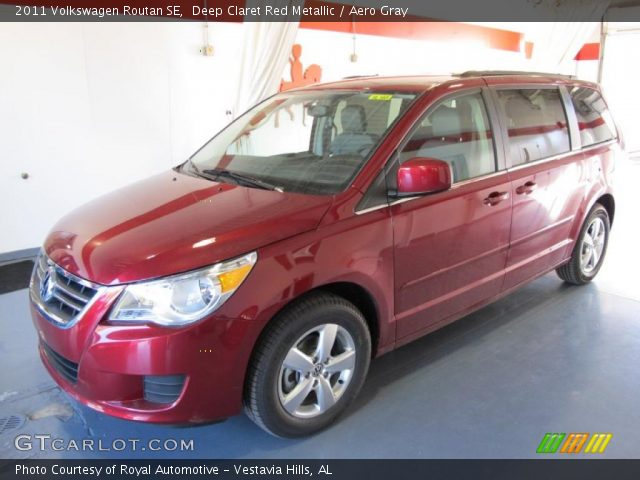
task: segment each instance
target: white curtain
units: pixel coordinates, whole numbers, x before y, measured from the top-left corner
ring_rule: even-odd
[[[532,70],[564,73],[575,73],[573,61],[578,52],[600,27],[599,22],[549,22],[541,23],[535,39],[532,57]]]
[[[574,74],[575,70],[573,62],[575,56],[582,47],[600,28],[600,24],[610,2],[599,0],[582,0],[574,2],[558,0],[554,2],[534,4],[542,8],[539,12],[547,20],[557,19],[558,21],[552,21],[540,22],[535,37],[530,39],[535,43],[532,55],[532,69],[543,71]]]
[[[296,2],[287,0],[272,0],[269,4],[275,7],[288,6],[289,16],[281,18],[287,21],[275,22],[253,22],[245,21],[243,27],[245,29],[242,53],[240,60],[240,72],[236,95],[235,107],[233,113],[235,119],[255,104],[277,92],[295,40],[300,18],[291,15],[292,7]],[[257,0],[251,0],[246,3],[247,7],[261,5],[264,9],[264,3]]]

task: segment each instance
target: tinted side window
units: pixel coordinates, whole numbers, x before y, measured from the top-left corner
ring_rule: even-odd
[[[403,162],[415,157],[426,157],[444,160],[452,167],[452,181],[457,182],[496,171],[496,164],[491,130],[481,93],[475,93],[448,99],[437,105],[421,122],[418,128],[412,135],[400,154],[400,161]]]
[[[583,147],[606,141],[615,138],[615,128],[611,116],[603,99],[599,92],[589,88],[573,87],[570,91],[571,98],[575,111],[579,127],[581,142]]]
[[[506,117],[512,166],[525,163],[570,151],[570,143],[566,117],[564,110],[560,93],[558,89],[520,89],[516,90],[498,90],[497,95]]]

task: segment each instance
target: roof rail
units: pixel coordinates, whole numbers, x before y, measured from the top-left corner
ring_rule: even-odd
[[[562,74],[545,72],[523,71],[501,70],[469,70],[471,71],[466,71],[456,75],[454,75],[463,78],[470,77],[493,76],[505,76],[528,75],[535,75],[555,77],[571,78],[575,78],[574,76]]]
[[[365,78],[376,77],[380,75],[378,74],[371,74],[367,75],[355,75],[343,77],[343,80],[355,79],[360,78]]]

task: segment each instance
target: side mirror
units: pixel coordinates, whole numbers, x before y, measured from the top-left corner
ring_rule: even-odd
[[[439,159],[415,157],[401,164],[397,173],[397,196],[406,196],[421,195],[443,191],[451,188],[451,170],[448,163]]]

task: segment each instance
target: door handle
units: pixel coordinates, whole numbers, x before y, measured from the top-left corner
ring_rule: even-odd
[[[516,193],[519,195],[532,193],[537,187],[536,183],[532,181],[529,181],[522,185],[516,188]]]
[[[483,200],[483,204],[489,206],[493,206],[510,197],[508,192],[499,192],[495,191],[497,192],[493,192],[487,197]]]

